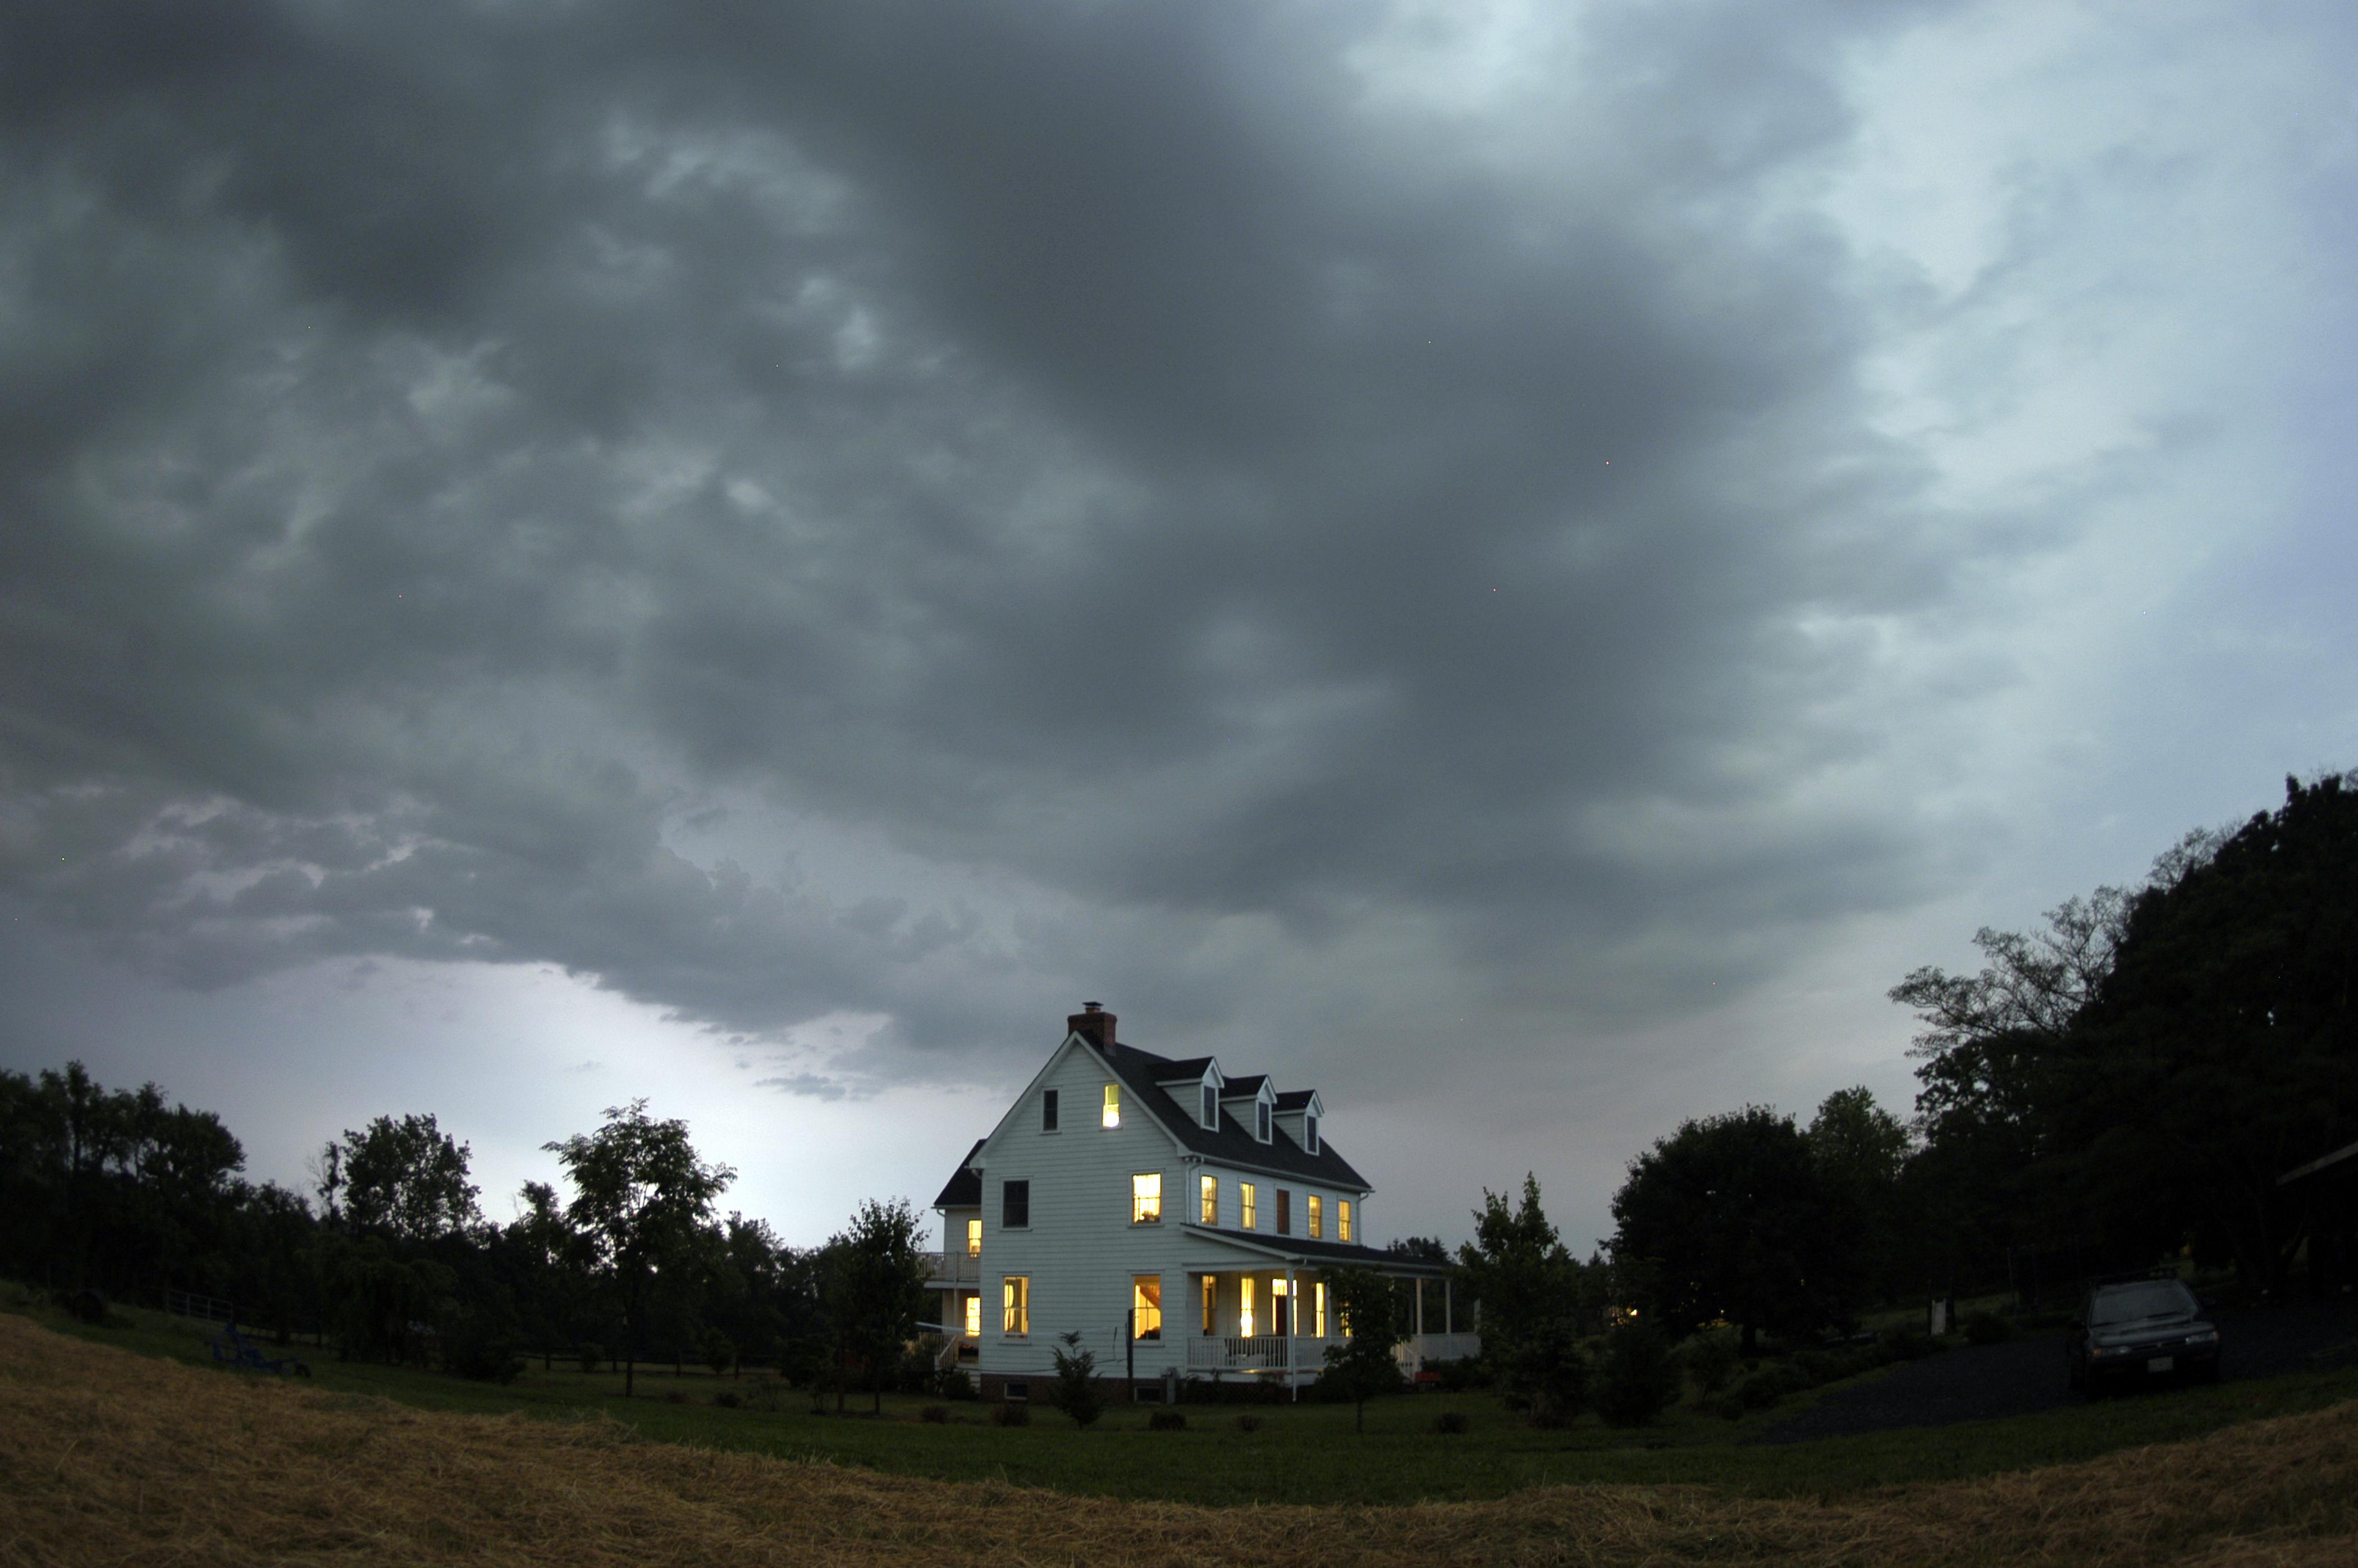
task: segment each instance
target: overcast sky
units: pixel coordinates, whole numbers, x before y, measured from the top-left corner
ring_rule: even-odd
[[[1322,1090],[1333,1139],[1378,1185],[1370,1232],[1464,1234],[1479,1195],[1536,1171],[1575,1247],[1602,1235],[1625,1162],[1682,1119],[1763,1100],[1799,1113],[1854,1082],[1906,1108],[1911,1020],[1883,995],[1907,971],[2147,863],[2183,832],[2270,807],[2286,775],[2358,764],[2357,11],[2345,5],[1232,3],[682,4],[13,0],[0,36],[0,1065],[92,1068],[222,1113],[262,1176],[294,1183],[318,1142],[379,1113],[429,1109],[471,1145],[492,1217],[604,1107],[642,1095],[743,1173],[729,1201],[813,1243],[865,1195],[931,1195],[1090,998],[1132,1044]]]

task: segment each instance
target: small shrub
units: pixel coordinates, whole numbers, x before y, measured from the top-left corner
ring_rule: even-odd
[[[941,1378],[939,1391],[942,1397],[956,1401],[970,1401],[979,1399],[979,1395],[973,1379],[964,1368],[954,1368]]]
[[[741,1407],[741,1401],[740,1395],[732,1390],[723,1390],[714,1395],[712,1402],[718,1407],[733,1410]]]
[[[1438,1374],[1441,1391],[1450,1393],[1466,1392],[1489,1386],[1490,1380],[1487,1368],[1479,1357],[1467,1357],[1451,1360],[1426,1361],[1424,1368]]]
[[[1639,1319],[1617,1325],[1607,1337],[1595,1368],[1593,1400],[1606,1424],[1617,1427],[1645,1426],[1679,1396],[1680,1372],[1664,1335],[1650,1320]]]
[[[1969,1344],[1976,1346],[1993,1345],[2010,1339],[2014,1332],[2012,1325],[2005,1318],[1987,1311],[1977,1311],[1967,1315],[1963,1322],[1963,1336]]]
[[[919,1412],[919,1418],[922,1422],[931,1424],[946,1424],[948,1420],[949,1412],[946,1406],[936,1404],[924,1406]]]
[[[1463,1435],[1470,1430],[1470,1419],[1466,1412],[1456,1411],[1441,1412],[1434,1422],[1434,1431],[1441,1435]]]
[[[1776,1368],[1764,1368],[1749,1374],[1736,1384],[1730,1394],[1731,1402],[1739,1411],[1768,1409],[1777,1403],[1787,1390],[1783,1379]]]
[[[1080,1348],[1081,1331],[1072,1330],[1059,1336],[1063,1347],[1051,1349],[1057,1378],[1050,1394],[1051,1401],[1080,1429],[1088,1428],[1103,1412],[1103,1399],[1094,1378],[1095,1354]]]
[[[1186,1430],[1188,1422],[1184,1413],[1176,1410],[1164,1409],[1152,1411],[1148,1419],[1148,1430],[1161,1432]]]
[[[1717,1393],[1725,1386],[1736,1365],[1736,1349],[1728,1337],[1720,1334],[1703,1334],[1691,1338],[1681,1352],[1685,1368],[1700,1393],[1707,1397]]]
[[[580,1369],[585,1374],[595,1374],[607,1357],[603,1346],[594,1342],[583,1342],[578,1348],[577,1357]]]
[[[1028,1404],[1003,1402],[993,1407],[990,1419],[992,1425],[1000,1427],[1027,1427],[1030,1422]]]
[[[1247,1412],[1238,1414],[1236,1420],[1236,1426],[1238,1432],[1246,1433],[1252,1433],[1261,1429],[1262,1418],[1257,1414]]]
[[[1844,1358],[1822,1349],[1810,1349],[1798,1352],[1792,1359],[1792,1365],[1801,1372],[1806,1375],[1812,1386],[1837,1380],[1846,1374],[1847,1368]]]

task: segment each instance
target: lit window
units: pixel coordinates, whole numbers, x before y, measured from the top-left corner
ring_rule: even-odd
[[[979,1257],[981,1249],[982,1235],[982,1221],[978,1217],[966,1220],[966,1245],[968,1257]]]
[[[1318,1117],[1314,1113],[1305,1113],[1305,1143],[1306,1152],[1315,1156],[1319,1151]]]
[[[1132,1175],[1132,1217],[1134,1224],[1157,1223],[1161,1217],[1162,1185],[1160,1172]]]
[[[1202,1086],[1200,1123],[1206,1129],[1217,1130],[1218,1118],[1217,1090],[1211,1083],[1206,1082]]]
[[[1217,1226],[1218,1218],[1218,1182],[1216,1176],[1205,1175],[1199,1178],[1199,1205],[1200,1223],[1206,1226]]]
[[[1120,1118],[1120,1085],[1109,1083],[1103,1088],[1102,1126],[1107,1129],[1119,1128]]]
[[[1282,1277],[1271,1280],[1270,1290],[1271,1298],[1271,1312],[1273,1331],[1281,1336],[1298,1332],[1298,1326],[1293,1321],[1293,1304],[1288,1293],[1288,1283]]]
[[[1314,1289],[1314,1336],[1323,1339],[1327,1336],[1327,1284],[1322,1281],[1315,1283]]]
[[[1028,1336],[1028,1276],[1009,1276],[1002,1280],[1003,1333],[1010,1336]]]
[[[1055,1132],[1059,1127],[1059,1091],[1052,1088],[1042,1091],[1042,1129],[1044,1132]]]
[[[1269,1143],[1271,1139],[1271,1108],[1265,1100],[1257,1106],[1256,1136],[1259,1141]]]
[[[967,1338],[979,1338],[981,1312],[979,1294],[967,1296],[965,1303],[964,1333]]]
[[[1207,1336],[1214,1335],[1216,1326],[1217,1286],[1215,1276],[1207,1274],[1201,1277],[1201,1333]]]
[[[1159,1340],[1162,1336],[1162,1302],[1161,1278],[1156,1275],[1141,1275],[1133,1277],[1133,1314],[1134,1337],[1141,1340]]]
[[[1256,1187],[1254,1184],[1239,1183],[1240,1206],[1240,1227],[1248,1230],[1257,1228]]]
[[[1256,1282],[1250,1276],[1240,1279],[1240,1331],[1243,1337],[1255,1337],[1255,1299]]]
[[[1307,1235],[1311,1239],[1322,1238],[1323,1233],[1322,1198],[1316,1195],[1311,1195],[1306,1197],[1306,1213]]]
[[[1348,1200],[1338,1200],[1337,1210],[1337,1240],[1347,1244],[1352,1238],[1352,1203]]]

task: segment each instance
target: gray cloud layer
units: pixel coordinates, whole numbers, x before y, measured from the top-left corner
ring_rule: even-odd
[[[1823,922],[1919,901],[1953,867],[1971,809],[1929,831],[1927,799],[1971,732],[1896,748],[1894,735],[2015,677],[1969,662],[1895,668],[1888,628],[1971,613],[1970,586],[2061,548],[2068,524],[1944,500],[1927,456],[1877,420],[1863,369],[1895,297],[1837,227],[1779,194],[1854,135],[1840,65],[1942,7],[1639,8],[1547,37],[1475,114],[1441,75],[1386,67],[1424,24],[1347,5],[16,5],[0,37],[0,507],[1,877],[25,903],[199,987],[340,954],[555,962],[722,1029],[761,1033],[840,1011],[891,1016],[897,1072],[949,1073],[977,1046],[1026,1049],[1079,987],[1140,1000],[1174,1029],[1217,1029],[1243,996],[1323,988],[1379,1012],[1405,984],[1496,995],[1536,1016],[1640,1021],[1774,970]]]

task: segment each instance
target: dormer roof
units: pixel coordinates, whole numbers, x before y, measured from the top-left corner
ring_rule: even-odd
[[[1282,1103],[1285,1097],[1276,1096],[1266,1074],[1227,1078],[1219,1095],[1223,1108],[1217,1129],[1201,1126],[1194,1107],[1181,1102],[1160,1086],[1201,1076],[1175,1070],[1184,1065],[1119,1042],[1102,1047],[1090,1043],[1132,1097],[1184,1150],[1219,1163],[1300,1179],[1361,1195],[1371,1190],[1365,1179],[1337,1152],[1322,1127],[1319,1153],[1310,1155],[1283,1128],[1274,1128],[1270,1143],[1259,1142],[1250,1125],[1226,1110],[1227,1101],[1257,1098],[1267,1093]],[[1295,1091],[1306,1097],[1315,1091]]]

